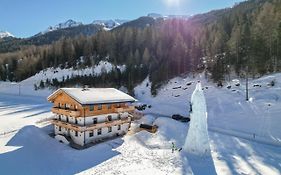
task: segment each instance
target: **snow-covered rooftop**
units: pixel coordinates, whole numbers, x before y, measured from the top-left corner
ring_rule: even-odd
[[[64,92],[81,104],[96,104],[107,103],[126,102],[132,102],[137,101],[137,100],[129,95],[114,88],[60,88],[48,97],[48,101],[49,100],[53,97],[59,92],[63,91]]]

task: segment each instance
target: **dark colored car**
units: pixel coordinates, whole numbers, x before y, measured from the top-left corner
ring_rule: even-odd
[[[174,114],[173,116],[172,114],[172,119],[176,120],[180,120],[184,117],[178,114]]]
[[[174,114],[173,116],[172,114],[172,119],[183,122],[189,122],[190,120],[190,118],[189,117],[185,117],[178,114]]]

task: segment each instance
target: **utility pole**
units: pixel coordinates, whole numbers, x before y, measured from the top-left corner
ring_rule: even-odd
[[[21,94],[21,84],[19,83],[18,82],[19,86],[19,97]]]
[[[250,100],[249,99],[249,95],[248,84],[248,65],[246,68],[246,101]]]

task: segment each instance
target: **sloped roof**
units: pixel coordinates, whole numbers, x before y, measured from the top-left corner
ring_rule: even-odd
[[[57,96],[56,95],[63,91],[64,92],[75,100],[79,103],[83,105],[88,104],[95,104],[108,103],[127,102],[132,102],[137,101],[137,100],[129,95],[114,88],[85,88],[87,89],[79,88],[60,88],[50,95],[48,98],[49,101]]]

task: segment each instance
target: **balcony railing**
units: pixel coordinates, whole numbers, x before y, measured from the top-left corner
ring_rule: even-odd
[[[94,124],[87,126],[86,127],[86,131],[91,130],[102,128],[107,127],[118,125],[125,124],[123,123],[128,123],[132,120],[128,117],[124,118],[119,119],[121,120],[114,120],[101,123]]]
[[[133,106],[127,106],[125,107],[115,108],[115,112],[119,113],[126,112],[131,112],[135,110],[135,107]]]
[[[81,126],[69,123],[55,119],[53,119],[52,122],[52,124],[63,127],[64,128],[73,129],[71,130],[80,131],[82,130],[80,129],[84,127],[81,127]]]
[[[53,113],[65,115],[76,117],[79,117],[80,115],[80,111],[76,111],[71,109],[64,109],[56,107],[53,107],[51,110]]]
[[[107,127],[118,125],[125,124],[123,123],[128,123],[132,120],[128,117],[124,118],[122,118],[118,120],[107,121],[102,123],[93,124],[85,126],[81,126],[76,124],[73,124],[62,121],[56,119],[52,120],[52,124],[53,124],[66,128],[81,132],[97,129]]]

